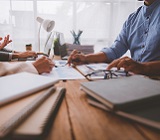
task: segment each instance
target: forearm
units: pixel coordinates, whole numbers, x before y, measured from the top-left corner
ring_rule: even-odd
[[[21,62],[15,63],[1,62],[0,63],[0,68],[1,66],[0,72],[0,76],[2,76],[16,73],[23,72],[28,72],[38,74],[38,73],[34,66],[32,65],[34,64],[28,63],[19,63]]]
[[[142,74],[150,76],[160,76],[160,61],[151,61],[153,62],[147,62],[143,63],[142,62],[143,66]]]
[[[109,63],[109,60],[108,60],[106,55],[102,52],[100,52],[98,53],[85,55],[86,64],[87,63],[99,63],[104,62]]]

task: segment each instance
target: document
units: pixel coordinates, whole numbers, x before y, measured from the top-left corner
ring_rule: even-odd
[[[58,61],[54,61],[56,67],[54,67],[50,73],[48,73],[42,74],[45,76],[52,77],[56,79],[65,80],[69,80],[80,79],[84,79],[84,76],[80,73],[74,68],[71,66],[66,65],[67,63],[67,61],[65,60],[56,60]]]

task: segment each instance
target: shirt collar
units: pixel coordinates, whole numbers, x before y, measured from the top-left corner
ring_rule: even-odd
[[[143,5],[144,13],[145,18],[146,17],[150,16],[152,12],[155,8],[156,6],[160,4],[160,0],[156,0],[149,6]]]

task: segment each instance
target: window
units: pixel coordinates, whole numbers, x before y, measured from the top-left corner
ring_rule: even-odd
[[[89,45],[87,44],[95,45],[95,50],[98,51],[105,47],[109,47],[112,43],[116,37],[120,30],[124,22],[127,18],[129,14],[137,9],[144,2],[139,2],[136,0],[0,0],[0,13],[1,11],[0,20],[0,36],[4,37],[6,34],[10,34],[13,41],[11,45],[7,46],[17,50],[24,51],[26,44],[32,44],[33,50],[38,51],[38,32],[39,24],[36,20],[36,17],[39,16],[45,19],[50,19],[54,20],[56,24],[54,30],[60,32],[64,33],[65,41],[69,43],[73,43],[72,34],[69,32],[73,30],[78,33],[78,30],[82,30],[83,32],[80,38],[81,44]],[[42,29],[40,34],[41,40],[41,47],[43,47],[45,41],[48,34]]]

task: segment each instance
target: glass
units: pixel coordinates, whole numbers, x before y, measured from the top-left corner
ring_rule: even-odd
[[[102,76],[104,80],[105,79],[111,79],[121,77],[131,76],[130,75],[127,71],[117,70],[96,70],[98,71],[94,71],[90,73],[89,72],[86,76],[85,74],[86,79],[87,77],[90,78],[92,76]]]

